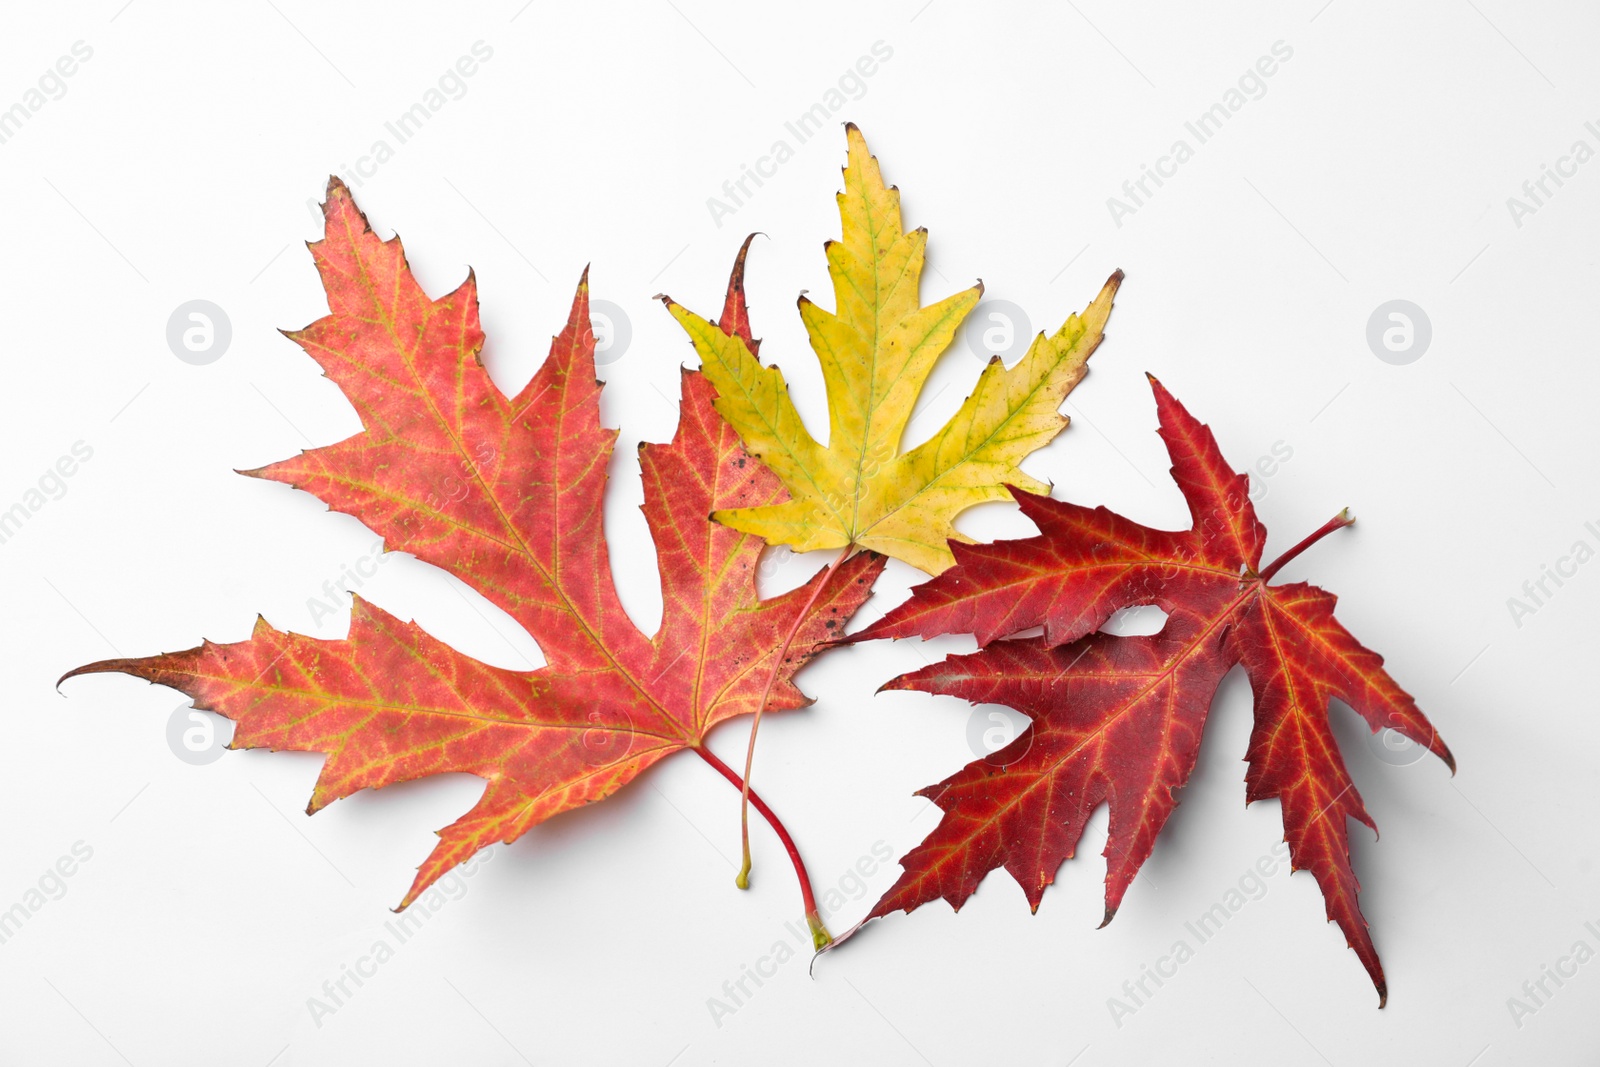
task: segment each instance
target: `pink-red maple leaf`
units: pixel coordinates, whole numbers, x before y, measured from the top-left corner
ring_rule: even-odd
[[[883,688],[917,690],[1013,707],[1033,721],[1011,744],[922,792],[945,812],[938,827],[901,861],[904,874],[873,908],[869,919],[943,898],[959,909],[989,871],[1002,866],[1017,880],[1034,910],[1100,803],[1109,804],[1105,923],[1110,921],[1177,802],[1175,794],[1191,775],[1212,697],[1227,670],[1242,663],[1254,693],[1255,723],[1247,751],[1247,801],[1279,799],[1293,868],[1311,870],[1335,920],[1386,1000],[1384,971],[1356,899],[1359,887],[1350,863],[1347,821],[1354,818],[1376,830],[1348,774],[1329,724],[1329,701],[1336,697],[1357,711],[1374,731],[1389,728],[1429,749],[1454,769],[1450,753],[1413,701],[1388,674],[1379,655],[1362,646],[1334,617],[1335,596],[1310,584],[1270,585],[1278,570],[1317,539],[1353,521],[1342,513],[1264,569],[1260,564],[1266,533],[1249,498],[1247,477],[1228,468],[1212,433],[1152,378],[1164,443],[1194,524],[1185,531],[1154,530],[1112,513],[1013,490],[1022,509],[1041,531],[1036,537],[978,545],[951,544],[958,564],[915,589],[912,597],[855,639],[972,633],[984,647],[894,679]],[[1146,637],[1095,633],[1119,608],[1154,604],[1168,615],[1162,631]],[[1041,636],[1000,640],[1038,626]]]

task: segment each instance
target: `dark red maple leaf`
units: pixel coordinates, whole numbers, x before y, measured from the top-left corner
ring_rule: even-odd
[[[625,614],[614,585],[602,525],[607,468],[617,431],[601,427],[586,273],[548,359],[515,398],[499,393],[478,358],[483,342],[474,277],[440,300],[429,299],[411,274],[399,241],[378,239],[340,181],[328,185],[325,239],[311,245],[332,313],[291,336],[316,360],[358,409],[365,432],[249,473],[303,489],[370,526],[387,544],[455,573],[528,628],[548,665],[526,673],[481,664],[357,597],[349,637],[331,642],[278,631],[260,619],[250,639],[157,656],[92,663],[67,675],[119,671],[172,687],[237,723],[231,747],[326,752],[309,813],[358,790],[449,772],[472,772],[488,782],[479,803],[444,831],[400,906],[405,907],[447,870],[494,841],[510,842],[546,818],[609,796],[658,760],[691,748],[737,786],[741,779],[702,744],[716,724],[755,711],[785,635],[825,580],[782,663],[771,705],[791,709],[808,703],[791,681],[795,671],[839,635],[884,565],[867,554],[782,596],[759,601],[754,580],[762,541],[708,521],[712,510],[779,503],[786,497],[777,478],[749,457],[713,407],[714,391],[698,372],[683,372],[679,427],[672,443],[640,445],[646,515],[659,555],[664,620],[652,639]],[[742,284],[736,267],[721,325],[749,335]],[[795,859],[811,918],[817,913],[792,841],[764,804],[757,803]]]
[[[1035,911],[1062,862],[1073,855],[1087,820],[1102,801],[1110,805],[1105,921],[1110,921],[1177,802],[1175,794],[1192,773],[1211,700],[1225,672],[1242,663],[1254,691],[1255,721],[1247,753],[1247,801],[1279,799],[1293,867],[1312,871],[1337,922],[1386,1001],[1386,980],[1357,898],[1359,887],[1349,860],[1347,819],[1375,827],[1348,774],[1328,722],[1329,700],[1336,697],[1357,711],[1374,731],[1387,727],[1428,748],[1454,769],[1453,757],[1413,701],[1384,670],[1382,657],[1364,647],[1334,618],[1335,596],[1307,583],[1269,584],[1281,567],[1325,535],[1354,521],[1342,513],[1264,568],[1259,565],[1266,534],[1249,498],[1247,477],[1228,468],[1212,434],[1151,377],[1171,469],[1195,521],[1188,531],[1155,530],[1112,513],[1012,490],[1040,535],[989,544],[951,544],[958,564],[929,581],[855,640],[972,633],[984,647],[896,678],[885,686],[1007,705],[1031,717],[1031,726],[1009,745],[920,793],[945,811],[939,826],[902,860],[903,875],[872,909],[869,920],[943,897],[958,909],[989,871],[1002,866],[1018,881]],[[1155,635],[1122,637],[1095,632],[1117,609],[1154,604],[1169,616]],[[1041,626],[1038,637],[996,640]]]

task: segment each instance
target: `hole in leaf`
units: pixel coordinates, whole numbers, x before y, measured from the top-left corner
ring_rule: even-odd
[[[1163,628],[1168,617],[1166,612],[1156,605],[1140,605],[1122,609],[1113,614],[1100,629],[1104,632],[1119,636],[1144,636],[1159,633]]]

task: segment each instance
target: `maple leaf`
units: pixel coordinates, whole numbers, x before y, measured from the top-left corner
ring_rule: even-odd
[[[884,685],[1006,705],[1031,717],[1031,725],[1010,744],[921,793],[945,812],[938,827],[901,861],[904,873],[871,911],[869,919],[944,898],[958,909],[989,871],[1002,866],[1017,880],[1035,911],[1063,861],[1072,857],[1088,818],[1103,801],[1110,809],[1104,922],[1110,921],[1177,802],[1175,794],[1193,771],[1210,703],[1225,672],[1242,663],[1254,692],[1254,725],[1247,752],[1247,801],[1279,799],[1293,870],[1310,869],[1325,896],[1328,918],[1337,923],[1386,1001],[1383,970],[1357,901],[1358,884],[1350,863],[1347,820],[1354,818],[1377,830],[1346,770],[1328,720],[1329,701],[1336,697],[1358,712],[1374,732],[1387,727],[1426,747],[1454,769],[1453,757],[1409,695],[1384,671],[1382,657],[1364,647],[1334,618],[1335,596],[1307,583],[1269,584],[1280,569],[1321,537],[1354,521],[1343,512],[1264,568],[1259,565],[1266,534],[1249,498],[1247,477],[1228,468],[1209,428],[1197,421],[1152,377],[1163,440],[1194,525],[1168,532],[1140,525],[1101,507],[1092,509],[1018,491],[1015,498],[1041,532],[1032,538],[953,547],[957,565],[916,588],[912,596],[854,640],[972,632],[983,647],[899,677]],[[1169,616],[1155,635],[1123,637],[1094,632],[1119,608],[1154,604]],[[1040,626],[1040,636],[997,640]]]
[[[716,520],[799,551],[866,547],[935,574],[954,562],[947,542],[960,537],[952,523],[958,513],[981,502],[1008,499],[1006,484],[1045,493],[1048,487],[1019,469],[1022,459],[1054,438],[1069,422],[1057,409],[1086,371],[1086,362],[1099,344],[1122,273],[1115,273],[1082,315],[1071,315],[1054,335],[1039,334],[1021,360],[1009,369],[994,356],[958,412],[926,442],[903,454],[898,450],[915,403],[934,364],[983,294],[982,283],[926,307],[919,298],[927,230],[903,230],[897,187],[887,187],[858,127],[847,123],[848,157],[839,203],[843,239],[825,244],[836,309],[827,312],[802,295],[799,311],[823,371],[829,409],[827,445],[814,440],[794,408],[780,370],[762,366],[749,339],[694,314],[667,297],[661,298],[689,335],[718,396],[716,409],[736,428],[746,447],[780,477],[791,498],[780,503],[720,509]]]
[[[260,619],[248,640],[146,658],[103,661],[70,673],[122,672],[177,689],[237,724],[231,746],[327,753],[307,812],[361,790],[454,771],[475,774],[488,783],[476,806],[444,830],[400,906],[405,907],[446,871],[495,841],[509,842],[557,813],[603,799],[671,753],[691,748],[737,786],[743,782],[702,744],[717,723],[755,710],[769,673],[779,677],[773,705],[790,709],[808,703],[792,681],[794,672],[837,635],[868,592],[884,560],[866,555],[785,595],[758,601],[754,582],[761,541],[709,521],[712,509],[777,504],[784,492],[713,410],[711,385],[698,373],[684,371],[679,425],[672,443],[640,445],[645,514],[659,555],[664,617],[653,639],[628,619],[614,586],[602,525],[607,469],[617,431],[601,427],[586,273],[548,358],[515,398],[498,392],[478,357],[483,344],[474,276],[445,298],[429,299],[413,277],[398,239],[380,240],[337,178],[328,185],[325,240],[311,245],[332,313],[291,336],[357,407],[365,432],[249,473],[306,490],[382,535],[388,550],[406,551],[458,575],[515,618],[538,642],[548,665],[528,672],[483,665],[357,596],[348,638],[331,642],[278,631]],[[760,802],[796,863],[811,919],[817,911],[791,838]],[[742,294],[730,292],[724,319],[732,330],[745,320]],[[784,653],[777,651],[787,632],[798,634]]]

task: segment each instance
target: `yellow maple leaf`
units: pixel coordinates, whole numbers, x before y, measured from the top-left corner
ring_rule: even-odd
[[[993,356],[958,412],[926,442],[901,454],[900,441],[927,376],[983,293],[981,284],[924,307],[919,294],[928,231],[903,229],[897,187],[885,187],[879,167],[857,126],[847,124],[848,158],[839,202],[843,239],[825,244],[836,309],[829,313],[802,296],[799,310],[824,374],[829,410],[829,433],[826,446],[813,439],[793,405],[778,367],[763,367],[745,339],[663,297],[670,311],[688,333],[718,396],[715,406],[753,453],[780,478],[792,499],[775,505],[719,511],[712,517],[732,528],[799,551],[852,547],[871,549],[935,574],[954,564],[947,540],[961,539],[952,522],[961,511],[985,501],[1010,499],[1006,484],[1043,494],[1050,488],[1019,469],[1022,459],[1054,438],[1070,421],[1058,411],[1066,395],[1086,374],[1086,361],[1099,344],[1122,274],[1117,271],[1081,315],[1071,315],[1054,335],[1038,334],[1024,357],[1010,369]]]

